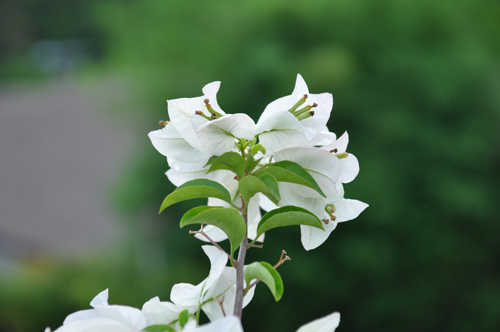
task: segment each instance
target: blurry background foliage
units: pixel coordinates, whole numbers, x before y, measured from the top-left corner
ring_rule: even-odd
[[[163,197],[174,189],[164,175],[167,161],[148,143],[147,132],[159,128],[157,120],[167,120],[165,99],[200,96],[202,85],[220,79],[219,105],[228,113],[247,112],[256,120],[268,102],[291,93],[297,72],[303,75],[312,93],[333,92],[335,103],[328,127],[339,135],[347,130],[351,138],[348,150],[358,157],[362,169],[356,181],[345,186],[347,198],[356,198],[371,205],[358,219],[339,225],[324,245],[308,253],[301,246],[299,228],[281,229],[267,233],[264,249],[251,250],[248,260],[277,261],[282,248],[293,258],[279,269],[285,284],[284,298],[276,305],[265,287],[258,287],[254,299],[244,312],[245,331],[293,331],[304,323],[334,311],[341,311],[342,319],[339,331],[498,331],[500,327],[499,198],[500,134],[500,10],[498,1],[480,0],[437,1],[427,0],[244,1],[159,1],[155,0],[101,1],[28,0],[15,2],[17,21],[9,20],[9,27],[17,31],[16,44],[2,34],[0,73],[12,80],[26,67],[26,46],[41,39],[85,41],[94,64],[87,70],[98,78],[108,71],[119,71],[130,77],[136,94],[149,113],[133,114],[129,130],[141,130],[144,134],[133,159],[122,162],[122,180],[114,187],[112,200],[136,237],[120,257],[62,265],[48,262],[40,272],[0,281],[0,331],[40,331],[46,326],[57,327],[70,312],[86,308],[93,295],[109,286],[112,302],[139,307],[154,295],[168,301],[171,285],[180,282],[197,283],[207,276],[208,261],[200,249],[200,242],[178,228],[179,218],[192,204],[180,204],[156,215]]]

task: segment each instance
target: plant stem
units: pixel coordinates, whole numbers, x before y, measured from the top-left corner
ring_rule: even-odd
[[[248,246],[248,230],[239,248],[238,258],[236,264],[236,291],[235,304],[233,312],[233,315],[239,318],[241,322],[244,296],[244,266],[246,253]],[[246,208],[242,198],[242,205],[241,212],[246,225],[248,224],[247,217]]]

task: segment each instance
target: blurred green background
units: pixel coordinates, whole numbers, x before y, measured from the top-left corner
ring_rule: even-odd
[[[58,327],[69,313],[87,308],[90,301],[101,289],[110,288],[110,303],[139,307],[154,295],[168,301],[171,285],[180,282],[198,283],[207,276],[209,265],[200,248],[200,242],[178,228],[178,219],[192,205],[180,204],[158,217],[157,212],[162,199],[174,188],[163,174],[168,168],[166,161],[150,144],[146,133],[159,128],[156,121],[167,118],[165,99],[200,96],[203,85],[216,80],[223,81],[217,100],[227,113],[246,112],[256,120],[268,102],[291,93],[297,72],[303,75],[312,93],[332,92],[335,102],[328,128],[339,135],[348,130],[350,137],[349,151],[359,157],[361,172],[354,182],[345,186],[347,198],[356,198],[371,205],[358,219],[339,225],[324,245],[308,253],[301,247],[299,228],[277,230],[267,234],[264,248],[250,251],[249,260],[277,261],[282,248],[293,258],[279,269],[286,289],[282,300],[275,304],[265,287],[257,287],[255,298],[244,311],[243,324],[246,331],[295,331],[300,325],[334,311],[341,312],[340,331],[500,331],[500,251],[499,196],[500,170],[500,2],[489,0],[437,1],[433,0],[233,1],[128,0],[124,1],[55,0],[3,1],[0,40],[0,79],[3,85],[34,79],[42,85],[64,71],[92,83],[116,74],[128,81],[139,112],[114,108],[113,115],[129,119],[122,129],[143,133],[131,147],[131,157],[116,166],[121,175],[108,197],[131,235],[129,242],[114,253],[71,262],[47,258],[29,263],[19,273],[0,276],[0,331],[41,331],[47,326]],[[33,44],[45,40],[79,42],[78,65],[48,68],[32,60]]]

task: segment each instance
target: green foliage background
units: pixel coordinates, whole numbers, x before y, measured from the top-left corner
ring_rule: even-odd
[[[0,310],[0,331],[41,330],[42,325],[58,326],[68,313],[87,307],[94,294],[109,286],[112,302],[137,306],[156,295],[167,301],[172,284],[179,282],[199,283],[206,276],[209,262],[201,255],[200,242],[178,228],[179,217],[191,206],[183,203],[156,216],[161,200],[174,188],[164,176],[167,164],[148,142],[146,132],[157,129],[157,120],[167,118],[165,99],[200,96],[202,85],[220,79],[219,105],[228,113],[246,112],[256,119],[270,101],[291,93],[297,72],[303,75],[312,93],[333,92],[335,103],[328,127],[339,135],[348,130],[350,137],[349,151],[358,157],[362,171],[356,180],[346,186],[346,197],[359,199],[371,205],[358,219],[339,225],[324,245],[308,253],[301,247],[299,227],[270,231],[263,249],[251,249],[249,260],[277,261],[283,248],[293,259],[279,268],[285,287],[283,298],[276,305],[266,287],[258,287],[253,301],[244,311],[243,323],[246,331],[293,331],[306,322],[338,310],[342,318],[339,331],[492,331],[500,329],[500,264],[498,192],[500,160],[500,10],[498,1],[483,0],[435,1],[386,0],[284,1],[181,1],[128,1],[88,2],[95,35],[105,50],[101,68],[116,68],[133,77],[135,90],[151,112],[135,115],[145,136],[133,160],[125,161],[123,180],[115,187],[114,201],[135,234],[140,234],[123,255],[112,264],[88,262],[72,275],[65,266],[49,268],[42,279],[28,278],[17,293],[7,284],[0,285],[0,295],[35,302],[29,312],[36,316],[36,323],[23,322],[6,303]],[[139,264],[126,263],[132,258],[139,260]],[[58,300],[47,304],[49,296]]]

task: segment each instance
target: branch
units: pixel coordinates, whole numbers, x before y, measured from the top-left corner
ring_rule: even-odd
[[[203,223],[199,231],[189,231],[189,234],[200,234],[203,236],[216,247],[220,250],[224,252],[228,257],[231,261],[231,255],[230,255],[221,247],[208,236],[203,230]],[[237,262],[233,259],[233,260],[235,263]]]

